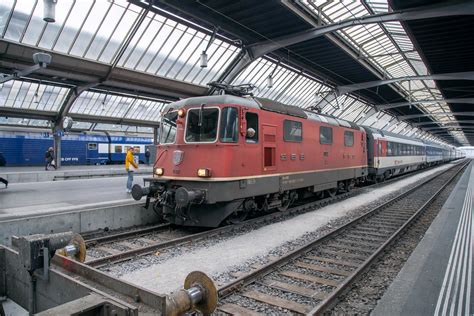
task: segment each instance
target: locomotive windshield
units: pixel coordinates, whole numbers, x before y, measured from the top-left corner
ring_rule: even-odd
[[[187,118],[187,122],[185,138],[186,142],[214,142],[217,137],[217,129],[218,125],[219,109],[215,108],[206,108],[202,109],[200,108],[198,109],[192,109],[188,111]]]
[[[175,142],[176,134],[176,122],[178,115],[176,111],[175,112],[171,112],[164,115],[162,119],[161,128],[160,143],[173,143]]]

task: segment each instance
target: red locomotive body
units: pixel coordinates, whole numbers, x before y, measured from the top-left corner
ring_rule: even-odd
[[[365,130],[352,123],[263,99],[245,98],[227,95],[220,95],[185,99],[168,105],[164,110],[156,162],[154,168],[154,177],[146,180],[148,187],[135,186],[132,193],[135,200],[147,195],[147,203],[154,198],[154,209],[172,223],[191,226],[218,226],[225,220],[232,222],[243,220],[249,212],[264,211],[271,209],[285,209],[296,199],[312,194],[335,194],[337,190],[350,190],[358,181],[364,181],[368,173]]]

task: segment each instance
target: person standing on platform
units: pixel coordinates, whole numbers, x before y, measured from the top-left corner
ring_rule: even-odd
[[[5,178],[0,177],[0,182],[4,183],[5,184],[5,188],[9,187],[8,186],[8,180],[4,179]]]
[[[150,156],[151,154],[149,149],[147,148],[145,153],[146,163],[148,166],[150,163]]]
[[[127,152],[125,162],[125,168],[127,171],[128,176],[127,185],[127,193],[131,193],[131,191],[133,183],[133,174],[134,170],[138,169],[138,165],[134,160],[134,154],[133,156],[134,148],[130,147]]]
[[[56,170],[57,168],[54,161],[54,151],[53,147],[50,147],[45,153],[45,161],[46,165],[45,166],[45,170],[49,170],[48,169],[51,165]]]

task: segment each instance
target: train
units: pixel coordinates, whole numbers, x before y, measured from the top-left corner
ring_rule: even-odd
[[[68,133],[62,137],[61,144],[61,161],[62,165],[91,165],[123,163],[129,147],[133,147],[136,155],[141,163],[146,162],[145,156],[146,146],[153,144],[152,138],[142,137],[116,136],[112,136],[107,133],[100,133],[96,132],[87,134],[79,133]],[[27,166],[44,165],[44,153],[49,147],[53,147],[53,136],[49,132],[19,131],[0,131],[0,154],[3,158],[0,161],[3,165],[14,166]]]
[[[274,210],[283,211],[299,199],[314,196],[333,196],[341,191],[350,191],[354,186],[369,182],[383,181],[395,175],[460,158],[462,154],[453,147],[445,146],[395,134],[292,106],[265,99],[222,94],[184,99],[168,104],[163,110],[160,128],[160,138],[153,170],[153,177],[145,178],[144,186],[137,184],[132,187],[132,196],[136,201],[146,196],[146,207],[151,207],[164,219],[174,224],[188,226],[215,227],[244,220],[249,214]]]

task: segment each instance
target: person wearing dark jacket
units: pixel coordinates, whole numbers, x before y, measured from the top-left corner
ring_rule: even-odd
[[[145,153],[146,163],[148,166],[150,163],[150,158],[151,154],[149,149],[147,148]]]
[[[55,164],[54,163],[54,150],[51,146],[45,153],[45,161],[46,165],[45,166],[45,170],[48,170],[48,167],[52,166],[56,170],[57,168]]]

